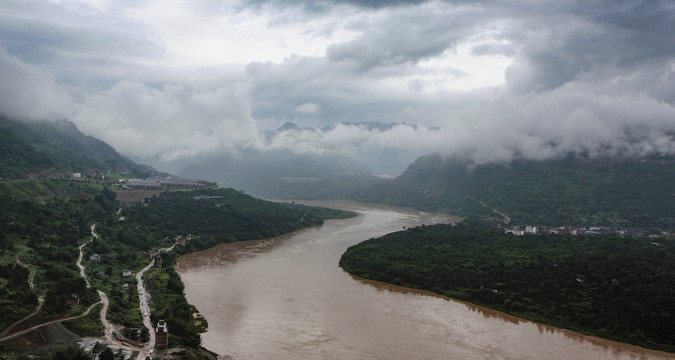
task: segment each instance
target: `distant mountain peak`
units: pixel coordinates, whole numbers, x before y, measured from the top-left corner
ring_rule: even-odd
[[[296,124],[292,122],[286,122],[280,127],[276,130],[277,132],[292,131],[296,131],[300,129],[300,127]]]

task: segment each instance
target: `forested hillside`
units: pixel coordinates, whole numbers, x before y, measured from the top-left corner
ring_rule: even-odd
[[[93,137],[84,135],[72,122],[65,120],[54,122],[18,122],[0,115],[0,178],[8,179],[39,178],[53,177],[66,175],[70,176],[72,172],[91,173],[104,173],[110,170],[116,172],[130,172],[139,177],[145,177],[157,171],[149,167],[137,164],[120,154],[106,143]]]
[[[196,348],[200,343],[199,334],[205,330],[205,322],[193,317],[198,311],[186,301],[180,279],[174,270],[175,260],[180,254],[207,248],[218,243],[272,237],[309,226],[321,224],[325,219],[354,216],[343,211],[259,200],[235,190],[223,189],[167,192],[118,213],[115,193],[101,184],[50,179],[41,181],[21,180],[0,182],[0,330],[0,334],[13,323],[37,309],[39,297],[45,300],[29,324],[36,324],[52,319],[78,315],[100,299],[96,291],[104,291],[110,302],[106,319],[122,326],[124,335],[129,328],[144,328],[139,307],[139,299],[134,278],[123,277],[123,271],[138,272],[153,260],[147,256],[175,243],[175,236],[192,234],[189,240],[169,253],[162,253],[165,265],[148,272],[145,277],[146,286],[153,299],[151,305],[153,321],[165,319],[173,336],[172,345]],[[101,324],[96,316],[65,324],[68,328],[82,335],[100,336]],[[75,265],[78,255],[78,247],[86,242],[82,263],[92,288],[88,288]],[[91,225],[95,223],[98,236],[91,238]],[[26,328],[27,322],[11,329],[15,331]],[[20,345],[12,350],[24,351],[26,346]],[[76,297],[78,303],[69,302]]]
[[[490,208],[495,208],[506,214],[516,223],[547,225],[601,225],[605,226],[675,228],[675,157],[657,155],[644,158],[587,158],[579,156],[570,156],[564,159],[540,161],[519,160],[506,164],[488,164],[478,165],[462,160],[444,158],[439,155],[430,155],[418,159],[400,176],[391,182],[374,186],[358,195],[363,201],[378,202],[427,210],[451,212],[460,215],[477,215],[500,220]]]
[[[3,302],[0,308],[0,331],[4,330],[8,325],[28,314],[36,307],[38,296],[44,297],[45,302],[40,315],[43,319],[61,317],[66,314],[80,313],[97,298],[95,291],[87,289],[74,264],[78,254],[78,246],[90,236],[90,226],[115,209],[113,191],[101,191],[84,184],[73,184],[58,180],[50,180],[43,183],[32,181],[11,183],[3,182],[0,188],[0,261],[0,298]],[[82,305],[66,308],[66,302],[73,293],[79,294]],[[33,279],[36,288],[30,289],[28,280],[30,272],[34,272]],[[30,198],[31,191],[37,194],[37,198]]]
[[[0,292],[0,356],[12,358],[25,351],[46,345],[44,333],[29,335],[31,339],[8,336],[36,324],[72,316],[77,318],[60,323],[81,336],[101,336],[103,328],[99,313],[101,305],[94,307],[89,315],[78,317],[105,297],[109,302],[105,319],[117,325],[120,336],[132,336],[131,328],[145,329],[137,340],[147,342],[148,336],[140,310],[136,279],[128,275],[137,273],[154,261],[152,257],[162,255],[165,266],[151,269],[143,276],[147,291],[151,296],[150,308],[152,321],[166,320],[171,333],[170,346],[187,348],[199,355],[200,333],[206,330],[206,321],[196,316],[197,310],[185,300],[181,280],[172,268],[178,255],[224,242],[265,238],[322,223],[324,219],[346,217],[354,215],[342,211],[263,201],[231,189],[219,189],[167,192],[121,211],[115,194],[101,177],[110,171],[113,177],[128,172],[127,176],[142,176],[148,169],[120,156],[115,150],[99,140],[85,136],[71,123],[22,123],[0,118]],[[170,252],[160,252],[174,245],[176,236],[192,234],[189,241]],[[80,252],[82,248],[86,280],[82,277],[76,264]],[[72,178],[72,172],[82,171],[83,178]]]
[[[675,348],[675,275],[672,270],[675,266],[675,242],[666,240],[656,243],[648,239],[622,238],[618,236],[575,236],[537,235],[517,236],[468,224],[450,225],[424,226],[394,233],[350,247],[341,258],[340,266],[348,272],[361,277],[429,291],[493,308],[521,317],[556,326],[672,352]]]
[[[182,234],[191,234],[199,236],[193,245],[200,250],[217,243],[266,238],[275,236],[309,226],[322,224],[324,219],[349,217],[354,215],[345,211],[319,208],[287,203],[276,203],[254,198],[234,189],[216,189],[214,190],[199,190],[188,192],[167,192],[149,199],[145,203],[124,209],[124,214],[127,219],[127,228],[137,225],[159,236],[166,237]],[[144,247],[142,243],[136,246]]]

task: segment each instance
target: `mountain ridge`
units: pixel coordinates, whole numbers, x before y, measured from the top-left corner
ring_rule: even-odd
[[[128,172],[140,177],[146,177],[159,171],[146,165],[141,165],[118,153],[113,147],[98,139],[84,134],[70,120],[21,122],[0,115],[0,178],[11,179],[57,177],[69,176],[74,172],[93,174],[101,173],[105,171]]]
[[[390,182],[376,185],[357,194],[362,200],[416,208],[423,210],[450,212],[466,216],[475,215],[500,221],[492,211],[497,209],[512,218],[515,222],[545,225],[581,225],[650,226],[672,228],[675,224],[675,190],[671,184],[675,176],[675,157],[666,154],[637,158],[593,158],[571,155],[561,159],[537,161],[520,159],[507,163],[477,164],[465,159],[446,158],[436,153],[421,157],[408,167],[404,173]]]

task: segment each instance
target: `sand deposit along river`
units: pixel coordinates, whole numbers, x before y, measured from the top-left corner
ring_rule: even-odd
[[[346,248],[361,241],[406,227],[452,221],[449,216],[428,214],[409,210],[340,202],[314,203],[359,212],[358,218],[327,221],[323,226],[307,229],[275,239],[221,245],[206,251],[180,257],[178,271],[186,286],[187,299],[199,309],[209,322],[209,331],[202,335],[204,345],[211,350],[234,359],[666,359],[674,356],[613,342],[584,336],[517,319],[500,313],[432,295],[354,279],[338,267],[339,258]]]

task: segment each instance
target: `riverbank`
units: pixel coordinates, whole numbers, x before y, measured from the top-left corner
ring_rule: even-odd
[[[117,329],[115,336],[121,339],[129,339],[139,347],[148,347],[139,354],[152,352],[153,324],[160,320],[166,320],[169,332],[169,347],[184,347],[196,354],[203,353],[199,348],[199,335],[206,327],[206,322],[192,316],[198,312],[183,296],[183,286],[171,263],[178,255],[208,248],[215,244],[272,236],[322,223],[325,219],[346,217],[351,215],[337,210],[313,208],[291,204],[279,204],[256,199],[231,188],[161,194],[141,205],[136,205],[122,210],[105,208],[93,197],[88,200],[94,210],[84,207],[82,201],[54,201],[54,208],[58,205],[66,209],[56,215],[47,217],[49,224],[75,223],[71,228],[60,226],[55,229],[64,232],[63,237],[49,236],[55,243],[40,247],[36,239],[22,239],[19,234],[9,234],[25,241],[16,244],[24,252],[2,258],[2,266],[19,274],[12,278],[13,284],[28,295],[35,291],[35,303],[39,303],[40,295],[48,294],[40,314],[18,328],[43,323],[65,312],[69,316],[82,313],[85,307],[103,298],[95,289],[103,292],[110,305],[103,308],[105,320],[86,317],[86,323],[78,324],[75,328],[85,331],[81,335],[96,336],[104,333],[109,340],[113,337],[111,325],[100,325],[109,322]],[[52,209],[36,202],[28,202],[41,211],[34,211],[30,208],[10,207],[16,214],[11,218],[23,219],[28,225],[47,223],[42,217],[30,218],[34,214],[42,214],[43,208]],[[27,264],[37,269],[36,278],[37,290],[32,289],[32,273],[14,262],[18,255]],[[18,352],[0,348],[0,355],[8,355],[12,358],[29,349],[32,342]],[[86,225],[64,218],[64,214],[89,221]],[[21,318],[6,320],[2,327],[14,331],[12,323]],[[56,230],[37,228],[36,234],[53,234]],[[174,244],[178,245],[168,254],[157,250]],[[68,247],[54,251],[57,239]],[[92,222],[98,223],[96,230],[100,237],[90,227]],[[88,231],[90,240],[81,244]],[[22,317],[35,309],[25,309]],[[84,212],[91,217],[78,216]]]
[[[675,353],[660,351],[639,346],[624,342],[616,341],[609,339],[554,326],[532,320],[473,303],[442,295],[431,291],[406,287],[384,282],[363,278],[349,273],[350,277],[359,282],[383,291],[392,291],[404,294],[429,296],[464,305],[469,310],[473,312],[477,312],[488,318],[494,318],[515,324],[533,324],[543,332],[560,334],[564,336],[580,342],[588,342],[596,346],[603,347],[611,347],[616,352],[628,352],[642,354],[641,358],[654,359],[675,359]]]
[[[625,239],[613,236],[567,237],[549,235],[517,237],[473,224],[463,224],[455,227],[439,225],[398,232],[364,242],[348,249],[340,259],[340,266],[349,273],[366,278],[424,290],[481,305],[540,323],[661,351],[675,352],[675,335],[673,304],[675,300],[668,290],[668,284],[675,280],[670,271],[675,264],[668,254],[675,248],[674,244],[653,245],[650,239]]]
[[[405,228],[445,221],[424,213],[356,204],[348,210],[359,212],[359,217],[342,221],[328,221],[322,226],[297,232],[277,244],[264,244],[264,240],[247,244],[219,246],[179,259],[178,271],[184,284],[187,300],[196,306],[209,322],[209,330],[202,335],[205,346],[221,354],[227,354],[235,358],[281,358],[308,359],[336,357],[354,359],[444,359],[451,358],[474,359],[494,358],[513,359],[588,359],[625,360],[638,358],[651,359],[672,359],[673,355],[539,324],[485,308],[420,291],[357,280],[336,266],[345,249],[367,239]],[[335,204],[322,203],[335,208]]]
[[[379,291],[393,292],[411,296],[426,296],[463,305],[469,311],[479,313],[486,318],[491,318],[516,325],[521,324],[531,324],[537,327],[540,332],[557,334],[581,343],[589,343],[600,348],[611,348],[614,353],[623,353],[640,354],[640,358],[649,359],[675,359],[675,354],[646,348],[631,344],[573,331],[520,317],[487,307],[445,296],[430,291],[405,287],[389,283],[364,278],[354,275],[348,274],[353,280]],[[221,244],[209,249],[184,255],[177,259],[176,270],[186,272],[197,267],[210,267],[217,268],[229,265],[241,260],[250,259],[273,249],[292,237],[292,233],[277,238],[245,241],[235,243]],[[220,359],[230,359],[228,355],[218,354]]]

